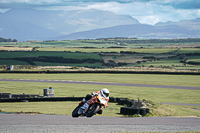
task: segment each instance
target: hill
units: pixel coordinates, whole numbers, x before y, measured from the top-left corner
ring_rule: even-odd
[[[57,40],[63,40],[82,39],[90,39],[103,38],[122,37],[127,37],[131,38],[131,37],[150,39],[165,39],[188,38],[199,38],[200,36],[200,19],[199,19],[187,21],[160,23],[153,26],[154,25],[136,24],[126,25],[122,25],[106,28],[97,29],[83,32],[79,32],[70,34],[64,36],[60,36],[55,38]]]
[[[38,10],[26,8],[15,8],[17,9],[12,9],[4,13],[0,13],[0,37],[16,39],[20,41],[33,40],[38,39],[36,40],[41,40],[50,39],[53,37],[72,33],[77,32],[84,31],[101,28],[109,27],[118,25],[131,24],[140,24],[137,20],[129,16],[123,15],[118,15],[110,12],[97,10],[72,11],[50,11]]]

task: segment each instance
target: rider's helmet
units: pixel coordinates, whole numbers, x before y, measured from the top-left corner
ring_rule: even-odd
[[[103,98],[108,98],[109,94],[109,90],[107,88],[103,88],[100,92],[101,96],[105,97]]]

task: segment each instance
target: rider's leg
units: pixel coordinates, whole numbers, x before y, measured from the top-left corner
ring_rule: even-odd
[[[92,95],[88,94],[87,94],[85,98],[87,100],[91,99],[92,97]]]
[[[85,98],[86,101],[81,108],[82,110],[86,111],[90,104],[90,101],[88,100],[92,99],[92,95],[87,94]]]
[[[88,108],[90,106],[88,105],[90,104],[86,103],[80,108],[84,110]]]
[[[87,94],[85,98],[83,98],[83,100],[78,104],[81,106],[85,104],[88,100],[92,98],[92,95],[88,94]]]
[[[85,103],[86,103],[87,100],[84,98],[83,99],[79,104],[81,106]]]

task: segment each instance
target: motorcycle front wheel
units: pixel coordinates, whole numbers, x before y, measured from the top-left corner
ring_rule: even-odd
[[[100,108],[100,104],[95,103],[90,106],[89,107],[87,112],[85,113],[87,117],[91,117],[97,113]]]
[[[79,117],[80,115],[79,113],[78,115],[79,108],[80,110],[80,106],[78,106],[73,110],[72,115],[72,117]]]

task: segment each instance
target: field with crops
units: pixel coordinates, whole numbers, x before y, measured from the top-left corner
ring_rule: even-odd
[[[97,68],[113,68],[117,69],[120,67],[141,67],[146,68],[165,69],[165,68],[177,70],[193,70],[197,71],[200,70],[200,39],[177,39],[175,40],[171,39],[155,40],[157,39],[143,40],[124,38],[106,38],[108,39],[84,40],[67,40],[63,41],[25,42],[0,42],[0,65],[20,65],[25,66],[29,65],[34,66],[69,66],[74,67]]]

